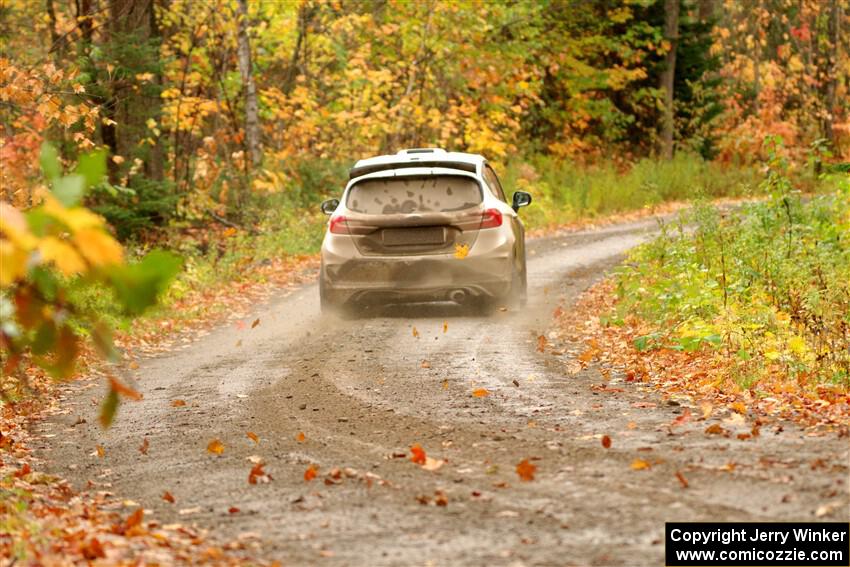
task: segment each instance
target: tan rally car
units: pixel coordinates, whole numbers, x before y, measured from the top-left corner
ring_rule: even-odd
[[[341,200],[331,199],[322,203],[322,210],[330,216],[321,251],[320,297],[323,311],[372,303],[451,301],[458,303],[475,302],[483,306],[524,303],[527,289],[524,229],[516,211],[531,203],[531,194],[515,191],[510,205],[493,169],[482,156],[434,149],[407,149],[394,154],[359,160],[353,168]]]

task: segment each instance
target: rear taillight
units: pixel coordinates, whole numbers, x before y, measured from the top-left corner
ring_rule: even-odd
[[[377,227],[367,224],[362,221],[351,219],[342,215],[332,216],[329,222],[329,231],[334,234],[351,235],[367,235],[377,230]]]
[[[480,227],[481,229],[501,227],[503,218],[502,213],[498,209],[492,208],[484,211],[481,221]]]
[[[334,216],[330,219],[329,226],[329,232],[336,234],[350,234],[346,221],[346,217],[340,215],[338,216]]]

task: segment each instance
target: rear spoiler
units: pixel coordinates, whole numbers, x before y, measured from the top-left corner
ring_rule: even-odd
[[[464,162],[443,160],[424,159],[415,161],[378,164],[370,164],[352,168],[349,173],[349,179],[353,179],[364,175],[381,171],[409,168],[437,167],[460,170],[473,173],[476,173],[476,165],[471,163]]]

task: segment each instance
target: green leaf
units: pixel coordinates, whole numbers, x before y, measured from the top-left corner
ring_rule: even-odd
[[[736,353],[739,358],[746,361],[751,359],[751,355],[745,350],[741,349]]]
[[[46,142],[41,146],[40,155],[40,164],[43,173],[48,180],[52,181],[60,177],[61,173],[61,168],[56,149],[50,144]]]
[[[54,195],[64,206],[69,207],[77,205],[83,197],[86,187],[86,180],[82,175],[74,174],[60,178],[54,180],[52,192]]]
[[[111,426],[120,403],[119,397],[117,393],[114,389],[111,388],[101,407],[101,410],[99,418],[101,424],[105,429]]]
[[[139,263],[113,268],[108,274],[111,282],[124,309],[129,315],[137,315],[156,303],[158,295],[165,290],[173,277],[180,271],[182,264],[181,258],[171,253],[159,250],[155,250],[147,254]]]
[[[107,172],[106,161],[106,153],[103,151],[96,151],[80,157],[76,168],[75,173],[83,177],[85,181],[85,187],[88,188],[98,184],[102,181]]]

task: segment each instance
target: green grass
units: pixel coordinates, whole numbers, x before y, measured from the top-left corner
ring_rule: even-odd
[[[690,211],[680,223],[667,228],[659,238],[635,250],[616,278],[620,298],[617,317],[636,315],[653,327],[655,334],[650,349],[662,346],[679,350],[713,349],[727,358],[733,369],[732,376],[742,389],[758,388],[774,380],[806,388],[824,384],[850,390],[850,179],[844,174],[823,180],[824,193],[804,199],[784,172],[782,163],[772,163],[761,189],[771,195],[766,201],[745,205],[740,210],[726,214],[705,203]]]

